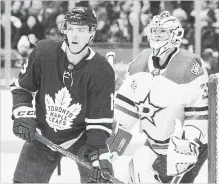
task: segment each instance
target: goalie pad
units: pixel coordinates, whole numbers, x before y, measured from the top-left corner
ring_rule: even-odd
[[[154,172],[155,179],[159,181],[161,183],[170,183],[173,177],[174,176],[168,176],[167,173],[167,156],[165,155],[158,155],[157,159],[153,162],[152,167],[152,168]]]
[[[131,140],[132,136],[132,134],[127,130],[123,127],[122,127],[115,122],[114,121],[114,126],[112,135],[106,140],[106,143],[110,152],[114,155],[115,154],[119,156],[121,156],[124,152]]]
[[[129,162],[129,175],[127,184],[128,183],[132,184],[149,183],[157,183],[157,182],[154,176],[154,172],[152,168],[153,161],[154,162],[157,158],[157,154],[148,146],[142,145],[133,155],[131,162]]]
[[[170,141],[167,153],[167,175],[172,176],[181,174],[186,172],[192,169],[197,161],[198,161],[199,149],[198,151],[199,146],[197,143],[186,140],[180,139],[174,136],[170,138]]]

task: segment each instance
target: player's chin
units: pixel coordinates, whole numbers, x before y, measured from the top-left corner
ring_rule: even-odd
[[[157,49],[158,49],[164,46],[166,42],[162,41],[153,41],[150,45],[152,48]]]
[[[72,43],[69,45],[72,51],[73,50],[76,52],[80,50],[81,46],[78,44],[72,44]]]

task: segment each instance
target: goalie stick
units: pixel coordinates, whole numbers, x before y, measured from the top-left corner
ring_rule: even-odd
[[[113,52],[108,52],[106,55],[106,57],[111,66],[113,67],[114,62],[113,62],[115,57],[115,53]]]
[[[46,138],[41,135],[37,133],[35,133],[35,139],[57,151],[69,158],[70,158],[82,166],[83,166],[88,169],[92,170],[94,168],[90,165],[91,164],[82,160],[78,157],[70,152],[66,150],[60,146],[52,142]],[[114,177],[109,174],[108,173],[109,180],[114,183],[124,183],[118,179]],[[105,175],[107,174],[105,173],[104,173]]]

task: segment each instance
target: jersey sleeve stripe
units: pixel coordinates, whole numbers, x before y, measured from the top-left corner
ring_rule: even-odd
[[[208,120],[208,115],[192,115],[190,116],[185,116],[185,120]]]
[[[135,107],[135,103],[131,100],[124,96],[120,94],[118,94],[117,93],[116,98],[129,104],[130,105]]]
[[[118,104],[117,105],[125,108],[128,109],[133,112],[137,113],[137,107],[136,106],[132,106],[123,101],[119,100],[120,99],[115,99],[115,100],[114,104]]]
[[[10,91],[12,91],[18,89],[22,89],[30,93],[34,96],[37,92],[38,91],[34,92],[30,91],[20,86],[18,82],[18,79],[16,79],[14,83],[10,85]]]
[[[124,113],[137,119],[139,119],[139,115],[138,114],[127,109],[123,107],[118,105],[119,104],[115,104],[114,108],[115,106],[115,110],[116,109],[123,112]]]
[[[169,145],[163,145],[151,144],[152,149],[156,151],[162,149],[163,150],[167,150]]]
[[[203,115],[207,115],[208,113],[208,111],[193,111],[189,112],[185,112],[185,116],[191,116],[191,115],[195,116],[196,114],[196,116]]]
[[[86,123],[86,126],[91,126],[98,125],[105,126],[107,128],[112,129],[112,124],[114,123],[100,123],[102,124],[98,123]]]
[[[110,134],[112,134],[112,130],[104,126],[100,125],[88,125],[87,127],[86,125],[86,130],[93,129],[100,129],[105,131],[109,133]]]
[[[196,111],[207,111],[208,110],[208,106],[203,106],[205,107],[185,107],[185,112]]]
[[[85,122],[88,123],[113,123],[113,118],[105,118],[93,119],[85,118]]]

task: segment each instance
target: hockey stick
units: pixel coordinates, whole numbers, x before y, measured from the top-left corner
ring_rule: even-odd
[[[108,52],[106,55],[106,57],[111,66],[113,67],[114,63],[115,53],[113,52]]]
[[[71,158],[73,160],[77,163],[86,168],[91,170],[94,168],[90,165],[91,164],[82,160],[77,156],[66,150],[60,146],[56,144],[55,144],[46,138],[41,135],[37,133],[35,133],[35,139],[46,145],[59,152],[67,157]],[[115,178],[109,174],[105,172],[104,175],[108,175],[109,180],[114,183],[124,183],[122,182],[116,178]]]

